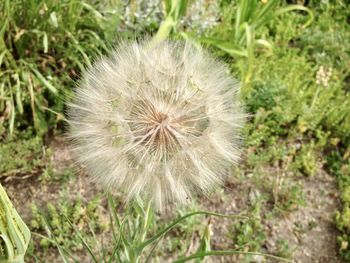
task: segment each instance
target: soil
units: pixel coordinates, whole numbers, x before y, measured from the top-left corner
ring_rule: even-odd
[[[336,255],[336,239],[337,233],[333,224],[333,217],[338,205],[337,189],[334,178],[321,170],[315,176],[301,179],[304,189],[306,204],[285,215],[273,216],[263,222],[267,234],[264,253],[271,254],[275,253],[278,240],[287,240],[292,252],[294,261],[298,263],[338,263],[342,262]],[[46,202],[58,200],[60,190],[66,189],[72,197],[79,195],[89,199],[99,191],[89,180],[85,173],[78,169],[77,180],[63,185],[59,182],[42,183],[37,176],[22,180],[11,180],[5,183],[4,186],[18,211],[27,223],[30,219],[30,204],[34,202],[42,207]],[[224,194],[220,193],[213,194],[210,198],[200,199],[200,205],[208,211],[213,211],[226,214],[237,214],[248,210],[250,196],[255,193],[254,185],[249,178],[241,181],[232,176],[223,189]],[[213,233],[212,238],[212,249],[232,249],[233,241],[229,234],[232,229],[232,224],[229,219],[212,217],[210,221]],[[55,168],[59,171],[74,165],[73,157],[64,138],[56,137],[49,146],[53,149],[53,161]],[[244,262],[241,257],[235,256],[233,257],[212,257],[209,262]],[[187,253],[195,251],[199,244],[199,235],[194,235],[191,240],[191,245]],[[54,253],[48,262],[61,262],[58,256]],[[263,257],[255,257],[255,262],[274,262],[268,259],[264,261]],[[163,261],[171,261],[171,256]],[[90,262],[82,258],[82,262]]]
[[[294,251],[293,256],[297,263],[335,263],[342,262],[336,255],[337,248],[336,243],[336,237],[337,233],[333,223],[334,214],[337,207],[338,196],[336,195],[337,191],[334,178],[321,170],[314,177],[304,180],[304,189],[306,204],[282,219],[275,218],[268,222],[271,238],[266,239],[269,241],[268,247],[274,247],[277,240],[281,238],[288,240],[290,245]]]

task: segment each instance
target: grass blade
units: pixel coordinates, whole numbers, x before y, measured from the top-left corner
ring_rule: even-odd
[[[15,78],[16,83],[15,88],[16,86],[16,103],[18,110],[19,113],[22,114],[23,114],[23,107],[22,100],[20,83],[20,79],[18,73],[17,73],[13,75],[14,80]]]
[[[47,53],[48,51],[48,37],[46,33],[44,31],[43,36],[43,41],[44,53]]]
[[[145,247],[153,242],[168,232],[176,226],[182,221],[186,219],[187,218],[197,215],[208,215],[220,217],[233,218],[242,218],[246,219],[249,217],[237,215],[226,215],[218,213],[202,211],[198,211],[196,212],[192,212],[185,215],[177,219],[172,223],[163,229],[161,230],[152,237],[141,244],[139,245],[138,249],[141,250],[145,248]]]
[[[15,118],[16,113],[15,109],[13,95],[11,90],[10,96],[11,96],[10,102],[9,100],[6,106],[9,107],[10,107],[10,112],[9,129],[10,135],[12,135],[14,130]],[[8,81],[8,85],[10,86],[10,84]]]
[[[304,28],[309,26],[313,21],[314,19],[314,15],[312,11],[308,8],[300,5],[289,5],[289,6],[279,9],[276,13],[276,15],[281,15],[284,13],[292,11],[304,11],[308,13],[309,17],[309,19],[305,22],[303,26]]]
[[[52,92],[55,94],[59,93],[58,92],[58,90],[43,76],[38,70],[33,67],[35,66],[30,65],[30,67],[34,74],[39,80],[46,87]]]
[[[290,263],[295,263],[294,261],[283,258],[276,256],[271,255],[258,252],[248,252],[232,250],[225,250],[219,251],[211,250],[213,251],[199,252],[187,257],[183,257],[173,262],[174,263],[182,263],[195,259],[201,258],[207,256],[214,256],[233,255],[239,255],[237,254],[246,255],[255,255],[262,256],[266,258],[276,259],[277,260]]]
[[[200,38],[200,41],[203,43],[207,44],[212,45],[218,48],[232,56],[244,57],[248,57],[247,51],[237,48],[237,46],[229,42],[226,42],[218,39],[208,38]]]
[[[84,246],[88,251],[92,258],[95,263],[99,263],[99,262],[94,254],[92,250],[85,240],[83,238],[80,233],[80,232],[71,222],[66,215],[63,214],[64,218],[65,217],[67,221],[77,234],[78,237],[83,244]]]

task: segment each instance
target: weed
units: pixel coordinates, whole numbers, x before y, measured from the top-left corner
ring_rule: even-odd
[[[249,216],[250,216],[250,219],[242,220],[238,222],[233,225],[233,230],[232,235],[234,246],[240,250],[245,251],[259,251],[266,238],[262,222],[261,213],[261,200],[257,199],[251,208]]]
[[[317,166],[319,162],[317,161],[316,154],[314,148],[315,148],[312,143],[302,145],[300,149],[296,154],[295,159],[293,165],[298,171],[305,175],[310,176],[314,176],[317,170]]]
[[[276,255],[287,259],[292,259],[293,253],[293,252],[290,247],[288,241],[283,239],[278,239],[276,243]]]
[[[41,138],[37,137],[31,137],[25,134],[22,136],[22,140],[10,139],[4,143],[0,144],[0,171],[1,177],[6,177],[9,179],[16,177],[19,179],[29,177],[35,175],[41,174],[42,171],[50,169],[51,165],[50,162],[50,158],[52,154],[50,149],[44,146]]]
[[[202,228],[201,224],[202,220],[197,217],[191,217],[185,225],[179,225],[179,227],[173,230],[171,236],[165,237],[162,243],[163,248],[165,248],[169,254],[173,254],[184,255],[190,246],[193,238],[198,238],[199,233]],[[182,216],[185,214],[185,211],[179,211],[179,215]]]
[[[40,238],[39,244],[42,249],[45,249],[56,246],[50,239],[54,239],[56,243],[65,248],[74,251],[83,249],[83,245],[78,237],[74,234],[74,230],[71,225],[67,220],[68,217],[73,226],[79,229],[84,236],[89,237],[90,241],[98,242],[98,240],[94,238],[95,233],[102,232],[108,229],[108,220],[101,209],[100,204],[102,199],[98,196],[95,197],[88,202],[84,202],[82,198],[78,198],[75,200],[70,200],[66,197],[62,196],[58,202],[58,207],[49,201],[43,211],[37,204],[32,204],[31,208],[32,214],[32,219],[30,224],[31,230],[48,236],[48,238]]]
[[[290,212],[296,210],[300,206],[306,205],[305,204],[305,200],[303,191],[301,185],[295,183],[291,183],[287,181],[283,181],[280,185],[276,187],[274,193],[273,191],[274,203],[275,207],[281,212]]]

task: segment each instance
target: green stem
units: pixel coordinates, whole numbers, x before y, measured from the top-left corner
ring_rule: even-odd
[[[138,250],[142,251],[145,247],[153,242],[168,232],[173,228],[179,223],[189,217],[196,215],[209,215],[221,217],[232,217],[236,218],[237,217],[247,219],[247,217],[238,215],[225,215],[217,213],[208,212],[204,211],[199,211],[195,212],[189,213],[183,216],[176,220],[172,223],[160,231],[152,237],[139,245]]]
[[[265,257],[282,261],[284,262],[295,263],[294,261],[283,258],[276,256],[271,255],[258,252],[247,252],[231,250],[224,250],[220,251],[207,251],[196,253],[192,255],[187,257],[183,257],[173,262],[176,263],[181,263],[194,259],[198,258],[202,258],[206,256],[214,256],[233,255],[241,254],[244,255],[256,255]]]
[[[314,95],[310,108],[311,109],[314,107],[319,95],[320,89],[320,84],[319,86],[318,84],[317,89]]]
[[[151,214],[152,204],[151,200],[150,202],[149,200],[146,209],[146,215],[144,219],[142,230],[141,239],[140,237],[141,244],[146,239],[147,231],[149,227],[149,222]]]

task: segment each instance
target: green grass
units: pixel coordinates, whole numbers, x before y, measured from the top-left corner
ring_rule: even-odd
[[[16,177],[20,178],[24,176],[28,177],[38,175],[45,169],[50,169],[51,165],[49,159],[51,156],[51,152],[45,148],[42,144],[42,140],[38,137],[29,137],[22,134],[21,135],[23,139],[21,142],[12,139],[5,142],[7,143],[0,144],[0,173],[2,178],[5,179],[5,177],[9,179]]]
[[[67,250],[69,255],[79,253],[84,255],[84,245],[76,232],[77,228],[81,235],[93,246],[96,254],[104,247],[97,235],[108,232],[109,228],[109,220],[101,205],[101,199],[98,195],[88,201],[84,200],[81,196],[73,199],[67,195],[67,192],[62,192],[59,200],[55,203],[48,202],[43,208],[33,203],[31,206],[31,215],[30,228],[33,234],[32,242],[27,255],[27,260],[29,261],[35,258],[45,261],[46,257],[51,253],[52,249],[59,249],[62,256]],[[110,240],[111,236],[105,235],[106,241]],[[75,255],[71,258],[77,258]],[[70,221],[66,221],[68,217]]]
[[[0,2],[0,66],[1,70],[0,77],[0,112],[4,113],[0,121],[0,136],[2,137],[33,126],[37,134],[42,135],[55,128],[63,119],[64,103],[74,86],[74,81],[78,78],[81,71],[96,57],[108,51],[110,45],[117,35],[118,20],[106,13],[109,7],[107,3],[103,6],[95,6],[92,1],[65,0],[61,1],[5,0]]]
[[[177,10],[172,1],[168,1],[168,19],[176,20],[176,26],[164,30],[175,37],[191,37],[199,42],[206,43],[214,54],[228,63],[233,75],[242,81],[242,98],[251,117],[244,128],[245,148],[245,158],[238,176],[241,181],[249,180],[260,194],[258,199],[248,204],[249,208],[246,212],[250,219],[231,223],[228,235],[234,248],[244,251],[250,250],[263,251],[269,236],[263,225],[272,218],[279,220],[305,206],[306,198],[302,182],[314,178],[323,170],[335,176],[339,189],[341,204],[339,211],[334,211],[334,228],[338,228],[338,252],[343,259],[350,263],[350,66],[349,21],[350,13],[345,1],[310,1],[307,8],[313,12],[313,22],[309,23],[312,14],[302,11],[291,11],[279,16],[273,16],[273,10],[285,10],[288,4],[271,1],[271,8],[260,24],[258,14],[264,6],[263,1],[256,1],[254,6],[247,10],[241,2],[241,7],[248,13],[237,21],[238,6],[224,0],[219,5],[223,15],[217,26],[197,37],[198,32],[179,26],[179,18],[185,9]],[[60,1],[6,0],[0,3],[0,177],[16,177],[38,175],[44,184],[56,181],[70,180],[72,171],[68,169],[66,177],[54,173],[50,159],[52,154],[44,142],[63,130],[65,101],[69,97],[82,70],[97,56],[107,53],[117,38],[130,37],[136,32],[141,35],[158,28],[159,24],[150,22],[150,26],[121,33],[117,30],[124,20],[120,1],[105,1],[103,5],[91,1],[66,0]],[[189,246],[192,233],[202,233],[205,227],[198,218],[194,218],[175,230],[159,244],[155,254],[160,257],[166,254],[184,254]],[[46,210],[47,221],[45,225],[34,207],[32,228],[44,235],[47,222],[61,244],[68,244],[65,249],[81,248],[78,239],[70,239],[73,229],[57,211],[55,206],[49,205]],[[61,202],[61,207],[76,227],[83,218],[82,234],[88,237],[87,220],[78,213],[84,206],[79,200],[73,203]],[[274,255],[292,258],[293,250],[286,240],[279,240]],[[326,83],[321,84],[316,80],[321,66],[327,70],[332,67],[332,74]],[[35,247],[43,256],[53,244],[36,240]],[[97,227],[99,219],[94,209],[88,220]],[[151,230],[155,233],[164,225],[153,225]],[[286,174],[283,178],[274,175]]]
[[[101,205],[100,207],[101,200],[98,195],[88,202],[84,202],[82,198],[78,198],[75,200],[70,200],[66,192],[56,204],[51,203],[47,203],[45,209],[39,208],[36,204],[32,204],[31,208],[32,218],[30,224],[31,230],[36,233],[40,233],[53,239],[60,245],[67,249],[75,251],[84,249],[80,241],[75,234],[71,225],[67,222],[66,218],[69,218],[74,226],[76,227],[86,235],[92,236],[94,234],[108,229],[108,218],[104,217]],[[39,238],[40,249],[47,249],[50,247],[55,247],[55,244],[48,239],[44,238]]]

